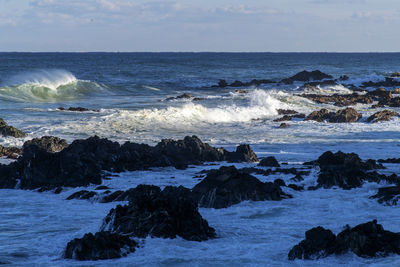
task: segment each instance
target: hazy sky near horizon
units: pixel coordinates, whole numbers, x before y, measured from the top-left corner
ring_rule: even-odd
[[[300,51],[336,51],[340,52],[399,51],[400,35],[400,1],[396,0],[238,0],[160,0],[156,1],[132,0],[0,0],[0,51],[250,51]]]

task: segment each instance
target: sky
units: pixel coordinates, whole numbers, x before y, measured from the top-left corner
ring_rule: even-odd
[[[0,0],[0,51],[73,51],[84,52],[88,51],[133,52],[152,51],[156,52],[173,51],[272,52],[400,52],[400,0],[229,0],[161,0],[157,1],[127,0]]]

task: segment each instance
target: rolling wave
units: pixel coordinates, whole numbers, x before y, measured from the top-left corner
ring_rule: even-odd
[[[40,70],[19,74],[12,77],[5,81],[0,87],[0,99],[7,101],[28,102],[54,102],[78,99],[87,95],[104,90],[102,86],[94,82],[82,80],[78,80],[72,73],[65,70]]]

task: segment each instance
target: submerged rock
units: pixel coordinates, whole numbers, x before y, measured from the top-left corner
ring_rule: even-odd
[[[9,126],[4,120],[0,118],[0,135],[7,136],[11,136],[17,138],[25,137],[26,135],[25,133],[18,129],[12,126]]]
[[[40,138],[35,138],[31,140],[26,141],[23,146],[23,148],[31,145],[35,145],[47,152],[56,153],[54,152],[59,152],[68,146],[68,143],[63,139],[57,137],[51,136],[44,136]]]
[[[269,157],[263,158],[258,165],[260,166],[267,167],[280,167],[279,163],[278,162],[275,157],[271,156]]]
[[[229,87],[239,87],[258,86],[264,84],[275,83],[275,81],[264,79],[259,80],[255,79],[254,79],[249,82],[244,82],[237,80],[230,84],[227,83],[226,80],[219,80],[218,85],[211,87],[218,87],[222,88]]]
[[[347,225],[345,229],[336,236],[329,230],[327,230],[319,226],[306,232],[306,239],[302,241],[297,245],[293,247],[288,256],[289,260],[300,259],[316,259],[334,254],[343,254],[348,252],[352,252],[360,257],[374,257],[387,256],[394,253],[396,254],[400,254],[400,233],[394,233],[386,230],[374,220],[372,221],[358,225],[352,228]]]
[[[290,198],[291,196],[284,193],[281,189],[279,185],[269,182],[263,183],[253,176],[247,173],[238,170],[233,166],[228,167],[221,167],[220,169],[212,171],[198,184],[192,188],[193,197],[199,204],[201,207],[214,208],[225,208],[245,200],[259,201],[270,200],[281,200],[285,198]]]
[[[379,188],[377,194],[370,197],[370,198],[374,198],[379,200],[377,201],[382,204],[391,205],[397,205],[400,198],[400,185],[395,185],[397,186],[392,186]]]
[[[129,253],[135,251],[138,244],[128,236],[120,235],[115,233],[105,232],[98,232],[94,235],[91,233],[86,234],[81,238],[76,238],[68,243],[65,252],[64,257],[83,261],[88,260],[99,260],[112,259],[119,258],[125,256]]]
[[[216,236],[214,229],[208,225],[207,221],[203,219],[198,211],[197,203],[192,199],[190,190],[181,186],[177,187],[167,186],[163,191],[157,190],[150,186],[141,186],[142,192],[135,195],[134,199],[124,206],[119,205],[115,208],[111,210],[105,219],[101,229],[117,233],[143,238],[147,236],[166,238],[175,238],[179,236],[187,240],[196,241],[202,241],[207,240]]]
[[[164,100],[168,101],[182,99],[192,99],[194,98],[193,94],[189,93],[185,93],[176,97],[169,97]]]
[[[298,73],[288,78],[284,79],[281,81],[282,83],[291,84],[295,81],[300,81],[305,82],[313,80],[318,80],[329,79],[333,78],[332,76],[324,73],[318,70],[316,70],[309,72],[305,70],[303,71]]]
[[[98,110],[92,110],[82,107],[70,107],[67,109],[63,107],[56,108],[59,110],[62,111],[67,111],[82,112],[86,112],[90,111],[95,112],[101,112]]]

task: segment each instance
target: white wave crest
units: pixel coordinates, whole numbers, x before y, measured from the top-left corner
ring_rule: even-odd
[[[102,88],[96,83],[88,81],[78,80],[70,71],[53,69],[51,70],[39,70],[23,73],[13,76],[4,82],[0,88],[0,98],[4,100],[18,101],[45,102],[51,102],[69,100],[75,99],[88,93],[93,92]]]

